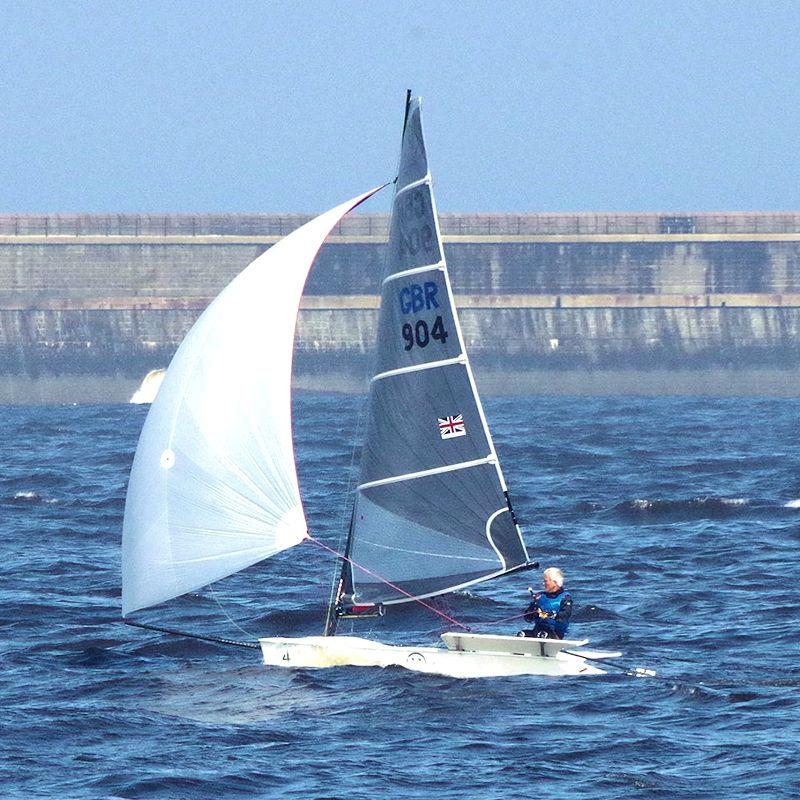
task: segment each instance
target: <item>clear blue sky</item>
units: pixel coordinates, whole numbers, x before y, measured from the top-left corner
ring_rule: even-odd
[[[309,212],[324,209],[394,175],[406,86],[423,96],[425,125],[439,207],[441,211],[744,210],[800,210],[800,2],[599,2],[595,3],[357,2],[53,2],[4,2],[0,16],[0,212]],[[386,211],[389,198],[372,201],[366,211]]]

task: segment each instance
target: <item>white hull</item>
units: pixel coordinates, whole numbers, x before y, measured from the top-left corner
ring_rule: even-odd
[[[259,640],[265,665],[289,668],[320,668],[342,666],[386,667],[399,666],[417,672],[461,678],[525,675],[563,676],[568,675],[600,675],[606,673],[579,656],[566,653],[555,647],[546,655],[522,653],[448,649],[434,646],[393,646],[353,636],[312,636],[297,638],[264,638]],[[604,654],[592,653],[592,657],[612,657],[619,654]],[[517,637],[491,637],[497,640],[513,640]]]

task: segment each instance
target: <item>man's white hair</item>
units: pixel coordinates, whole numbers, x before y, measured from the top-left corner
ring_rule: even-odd
[[[559,568],[555,567],[551,567],[544,570],[543,576],[551,580],[556,583],[559,587],[563,587],[564,581],[564,577],[562,572]]]

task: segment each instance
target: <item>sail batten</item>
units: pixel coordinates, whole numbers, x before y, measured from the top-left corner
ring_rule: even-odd
[[[491,454],[484,458],[466,462],[451,464],[415,473],[411,473],[394,476],[366,483],[360,484],[357,488],[362,491],[369,488],[412,480],[432,475],[436,475],[470,468],[494,462],[495,456]]]
[[[455,364],[460,364],[465,362],[465,354],[460,354],[455,357],[438,361],[398,368],[374,375],[371,379],[372,382],[411,372],[419,371],[429,369],[434,369]]]
[[[431,186],[432,179],[429,173],[423,177],[396,189],[395,198],[396,198],[411,190],[418,188],[419,186],[426,185]]]
[[[305,540],[307,534],[294,460],[291,425],[291,382],[294,333],[301,294],[313,260],[327,235],[346,213],[378,190],[373,190],[318,216],[271,247],[238,275],[204,311],[177,350],[143,427],[130,476],[123,527],[123,615],[201,588]]]
[[[440,232],[421,123],[421,104],[418,98],[408,102],[392,211],[385,273],[381,286],[376,368],[370,383],[369,411],[348,547],[349,562],[344,564],[341,584],[353,603],[399,603],[451,591],[519,569],[529,563],[521,533],[508,510],[505,483],[477,391],[455,307]]]
[[[383,281],[384,285],[389,282],[394,280],[434,269],[444,270],[445,266],[443,262],[437,262],[439,263],[425,265],[418,267],[391,274],[385,277]]]

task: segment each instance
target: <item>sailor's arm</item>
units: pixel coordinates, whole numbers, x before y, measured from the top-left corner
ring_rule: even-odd
[[[534,622],[541,617],[541,610],[538,605],[540,593],[536,593],[528,607],[524,613],[524,619],[528,622]]]

